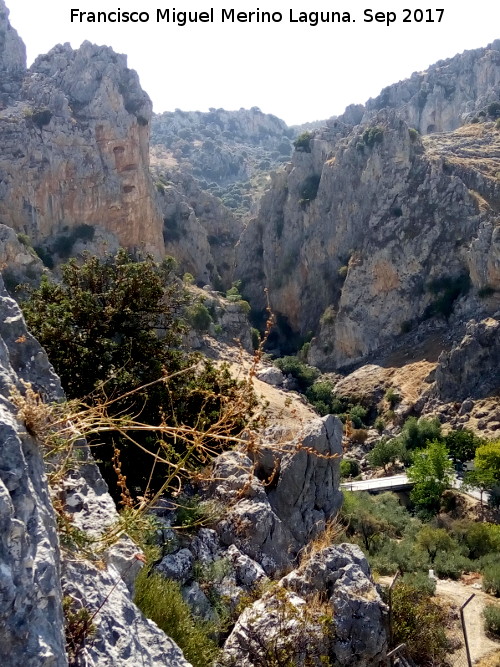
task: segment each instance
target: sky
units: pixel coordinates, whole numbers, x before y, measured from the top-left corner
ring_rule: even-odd
[[[137,70],[143,87],[152,99],[155,112],[179,109],[205,111],[212,107],[230,109],[258,107],[283,119],[290,125],[327,118],[341,113],[349,103],[362,103],[378,94],[383,87],[423,70],[435,62],[469,49],[483,47],[500,37],[500,2],[496,0],[398,0],[342,0],[338,3],[275,0],[258,2],[235,0],[201,2],[190,0],[162,4],[160,0],[7,0],[11,22],[26,44],[29,63],[58,43],[70,42],[75,49],[85,40],[113,47],[115,51],[127,54],[129,67]],[[71,21],[71,9],[87,12],[116,11],[125,12],[148,12],[150,21],[141,23],[95,23]],[[191,23],[182,27],[176,23],[157,20],[157,9],[207,13],[213,7],[214,23]],[[281,12],[281,22],[238,22],[222,21],[222,9],[240,12]],[[315,11],[348,13],[352,22],[321,23],[314,27],[311,20],[304,23],[291,21]]]

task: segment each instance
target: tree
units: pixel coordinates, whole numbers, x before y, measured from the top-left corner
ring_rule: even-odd
[[[439,440],[441,436],[441,427],[438,419],[430,419],[422,418],[418,420],[416,417],[410,417],[405,421],[400,436],[402,443],[407,450],[421,449],[430,441],[435,440]]]
[[[474,434],[470,429],[464,429],[460,431],[451,431],[444,437],[444,441],[454,461],[466,462],[471,460],[474,458],[476,450],[483,442],[479,437]]]
[[[431,563],[434,563],[436,556],[439,551],[450,551],[457,547],[456,543],[451,537],[445,529],[439,528],[435,528],[430,525],[424,525],[417,535],[417,544],[422,548],[426,550],[429,556]]]
[[[383,518],[376,515],[371,498],[369,494],[361,493],[345,493],[343,513],[344,517],[349,523],[348,533],[359,535],[366,550],[369,551],[378,537],[390,531],[389,523]]]
[[[493,504],[496,505],[496,495],[495,490],[500,484],[500,441],[485,444],[477,448],[474,460],[474,469],[464,475],[464,488],[469,489],[478,489],[480,492],[481,505],[484,492],[490,492],[493,497]]]
[[[56,283],[44,277],[39,288],[31,291],[30,297],[22,306],[29,327],[45,348],[70,398],[85,399],[89,405],[112,398],[109,415],[139,417],[143,424],[154,426],[164,423],[192,426],[205,430],[220,419],[222,406],[235,397],[237,385],[226,369],[218,369],[212,363],[182,349],[181,336],[186,327],[182,316],[190,300],[181,283],[174,277],[172,260],[157,264],[150,257],[137,262],[123,249],[114,257],[90,257],[80,266],[73,259],[62,267],[62,281]],[[150,453],[158,451],[158,439],[150,432],[143,430],[133,435],[139,449],[127,438],[109,434],[99,436],[101,468],[107,482],[114,488],[116,481],[115,445],[121,451],[122,472],[128,479],[129,488],[143,492],[148,484],[152,468]],[[168,444],[170,461],[186,453],[184,441],[178,437]],[[155,465],[149,490],[161,487],[165,474],[165,466]],[[225,426],[227,435],[243,428],[242,414]],[[192,457],[192,466],[207,462],[201,451],[199,457]],[[222,440],[211,449],[222,446]]]
[[[184,289],[175,281],[171,263],[157,265],[151,258],[137,263],[123,249],[114,257],[109,257],[102,261],[96,257],[89,257],[80,267],[74,259],[62,266],[62,283],[54,282],[44,275],[39,288],[31,291],[30,297],[22,306],[28,326],[46,350],[62,381],[67,395],[72,398],[81,398],[92,393],[99,383],[106,382],[108,395],[115,389],[125,391],[160,377],[164,366],[175,372],[185,365],[186,360],[179,350],[181,340],[180,335],[185,328],[180,316],[189,299]]]
[[[494,476],[495,480],[500,481],[500,441],[496,441],[481,446],[477,448],[474,462],[477,469],[488,471]]]
[[[431,441],[426,449],[417,451],[414,456],[413,464],[407,471],[408,477],[415,485],[410,495],[411,499],[419,509],[433,514],[439,510],[441,496],[445,490],[450,487],[453,476],[453,466],[449,458],[449,453],[444,443],[437,440]]]
[[[383,438],[377,442],[377,443],[371,451],[368,456],[369,463],[373,466],[378,467],[383,467],[385,472],[387,472],[387,468],[389,464],[393,464],[400,458],[402,451],[401,443],[398,439],[394,438],[390,440]]]
[[[483,494],[490,491],[495,486],[496,480],[493,472],[489,470],[484,470],[478,468],[467,472],[464,476],[462,487],[465,490],[478,490],[480,493],[480,498],[481,506],[483,503]]]

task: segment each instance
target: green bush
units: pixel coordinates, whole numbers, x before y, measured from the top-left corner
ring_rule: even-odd
[[[306,394],[307,399],[314,405],[318,402],[321,402],[326,405],[329,406],[332,400],[333,394],[333,385],[328,381],[320,381],[315,383],[307,389]]]
[[[491,604],[486,605],[483,611],[485,631],[496,639],[500,639],[500,606]]]
[[[490,562],[490,564],[486,565],[482,568],[483,582],[483,589],[487,592],[492,594],[496,596],[500,596],[500,562]]]
[[[357,461],[353,459],[344,459],[341,461],[340,468],[341,478],[346,479],[350,477],[357,477],[360,473],[360,469],[359,465]]]
[[[362,137],[364,144],[371,148],[372,148],[377,144],[382,143],[383,139],[383,128],[375,126],[367,129],[363,133]]]
[[[408,652],[413,661],[419,665],[429,665],[443,664],[450,652],[450,647],[445,633],[447,612],[436,602],[428,592],[419,588],[418,584],[401,581],[397,583],[392,592],[393,645],[405,643]]]
[[[303,363],[296,356],[286,356],[274,361],[275,364],[283,373],[292,375],[297,381],[302,391],[304,391],[313,384],[319,375],[319,370],[316,368]]]
[[[311,148],[310,143],[313,136],[311,132],[306,131],[301,134],[294,140],[293,144],[296,150],[309,153],[311,152]]]
[[[209,623],[193,616],[188,604],[183,600],[180,585],[176,582],[166,579],[161,575],[144,567],[136,579],[134,601],[142,612],[153,621],[170,637],[177,643],[182,650],[186,659],[196,667],[211,667],[219,652],[217,645],[213,639],[215,627],[213,623]]]
[[[386,392],[385,395],[385,399],[393,410],[394,406],[401,401],[401,397],[399,393],[393,388],[389,388]]]
[[[431,419],[410,417],[404,423],[400,437],[403,446],[410,451],[423,448],[429,441],[441,438],[441,427],[438,419]]]
[[[374,426],[377,431],[378,431],[380,435],[384,430],[386,426],[385,420],[381,417],[380,416],[375,419]]]
[[[23,245],[28,248],[32,248],[32,244],[31,240],[27,234],[22,233],[18,233],[17,236],[18,241]]]
[[[436,586],[436,580],[428,576],[428,573],[422,572],[406,572],[400,580],[403,584],[407,585],[418,591],[422,592],[427,595],[433,596],[435,594]]]
[[[73,260],[62,266],[62,281],[53,283],[44,275],[38,289],[31,290],[28,300],[23,303],[23,310],[30,329],[44,347],[61,378],[68,397],[92,402],[100,399],[103,385],[105,396],[115,398],[110,408],[110,416],[140,415],[141,423],[157,426],[162,423],[208,426],[220,420],[221,406],[234,398],[237,384],[230,376],[228,369],[220,369],[200,356],[182,351],[180,338],[186,327],[180,316],[189,299],[174,275],[171,262],[165,261],[159,266],[150,258],[136,263],[124,250],[113,257],[90,257],[80,266]],[[158,451],[159,443],[151,432],[144,430],[133,436],[142,445],[140,450],[127,437],[102,433],[93,444],[103,443],[99,453],[102,471],[108,483],[116,493],[116,477],[112,466],[113,443],[121,449],[123,470],[130,488],[143,492],[149,483],[152,466],[151,452]],[[186,452],[183,442],[174,438],[161,444],[171,460]],[[149,489],[157,489],[163,484],[168,466],[157,462]],[[241,431],[245,418],[227,423],[228,433]],[[193,457],[188,465],[195,469],[206,462],[205,457]],[[168,373],[168,381],[159,382]]]
[[[199,301],[197,301],[186,309],[186,315],[189,322],[194,329],[199,332],[205,332],[209,329],[210,325],[213,321],[212,317],[204,304]]]
[[[471,282],[469,274],[463,273],[456,276],[446,276],[431,280],[428,286],[428,291],[436,297],[426,308],[423,315],[423,319],[427,319],[436,315],[441,315],[448,319],[453,311],[455,301],[461,296],[465,294],[469,291]]]
[[[461,554],[459,550],[455,549],[446,553],[442,552],[437,555],[433,564],[434,569],[437,575],[441,578],[459,579],[462,574],[466,572],[474,571],[474,566],[471,560]]]
[[[412,128],[409,128],[408,133],[409,131],[409,136],[412,142],[416,141],[419,135],[419,133],[416,129]]]
[[[349,413],[349,417],[353,425],[357,429],[362,429],[366,427],[365,420],[369,411],[360,404],[356,404],[350,409]]]

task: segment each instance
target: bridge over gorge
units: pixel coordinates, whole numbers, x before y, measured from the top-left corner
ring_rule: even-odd
[[[400,474],[391,476],[367,480],[361,480],[344,482],[340,486],[342,490],[351,491],[366,491],[372,493],[382,493],[388,491],[400,491],[409,490],[413,487],[414,483],[408,479],[407,474]],[[456,476],[451,483],[451,487],[459,490],[469,496],[487,503],[489,499],[489,495],[486,491],[482,495],[478,489],[469,489],[465,492],[462,488],[462,479]]]

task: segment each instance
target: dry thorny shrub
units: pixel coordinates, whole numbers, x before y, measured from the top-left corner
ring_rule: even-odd
[[[151,456],[151,477],[156,466],[162,463],[167,471],[161,488],[154,493],[149,490],[149,484],[141,496],[134,500],[122,472],[119,450],[115,445],[112,462],[118,481],[123,509],[116,522],[107,528],[100,537],[91,539],[91,551],[102,552],[125,533],[139,533],[152,527],[145,516],[165,492],[175,499],[187,482],[215,481],[210,470],[210,462],[224,449],[237,448],[255,463],[250,469],[245,468],[250,486],[258,464],[262,430],[265,423],[265,407],[258,404],[252,383],[263,354],[263,346],[274,320],[270,314],[264,336],[243,379],[231,399],[221,395],[219,417],[208,426],[200,423],[190,426],[163,418],[158,425],[141,422],[140,415],[110,414],[115,404],[130,396],[140,393],[158,383],[167,383],[171,377],[166,374],[155,381],[135,389],[122,396],[109,398],[103,393],[102,398],[88,405],[75,400],[57,403],[45,403],[28,382],[21,391],[17,388],[12,389],[10,398],[27,430],[41,444],[54,504],[61,530],[84,552],[85,538],[75,529],[71,535],[72,518],[64,510],[64,481],[69,471],[88,459],[88,448],[85,438],[94,438],[106,433],[112,433],[131,443]],[[279,472],[279,461],[283,453],[305,451],[308,455],[335,459],[337,455],[322,454],[306,446],[290,432],[285,431],[274,443],[265,442],[266,451],[272,449],[275,457],[274,470],[262,481],[264,485],[272,483]],[[144,432],[156,439],[156,451],[148,451],[135,435]],[[172,442],[182,444],[182,454],[173,455]],[[239,432],[234,433],[234,423],[245,423]],[[245,486],[240,492],[239,497],[245,496]],[[296,429],[302,426],[297,419]]]

